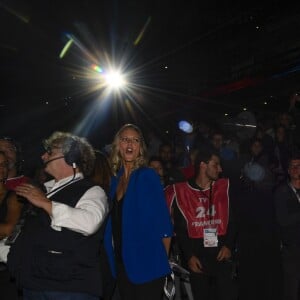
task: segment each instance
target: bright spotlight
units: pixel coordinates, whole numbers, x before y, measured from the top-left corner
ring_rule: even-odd
[[[113,71],[106,74],[105,77],[106,84],[110,87],[114,89],[118,89],[124,87],[126,83],[126,82],[123,75],[119,72],[117,71]]]

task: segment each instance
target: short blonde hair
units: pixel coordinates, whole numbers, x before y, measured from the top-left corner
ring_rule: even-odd
[[[122,159],[120,154],[119,147],[120,137],[124,130],[128,129],[132,129],[138,133],[140,140],[140,152],[138,157],[137,158],[134,162],[133,170],[134,169],[138,169],[139,167],[146,166],[147,164],[147,149],[146,144],[143,137],[142,132],[139,127],[133,124],[125,124],[116,134],[113,141],[112,146],[110,157],[110,161],[113,174],[114,174],[115,176],[122,166]]]

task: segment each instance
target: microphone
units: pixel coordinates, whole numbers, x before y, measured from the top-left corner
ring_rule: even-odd
[[[55,158],[54,158],[44,162],[43,165],[45,167],[51,162],[59,159],[64,158],[64,156],[60,156]]]

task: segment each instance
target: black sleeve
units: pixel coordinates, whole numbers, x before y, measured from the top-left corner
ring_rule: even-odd
[[[193,240],[189,238],[187,230],[187,226],[186,221],[179,209],[175,200],[173,205],[174,213],[174,230],[176,235],[176,239],[178,243],[178,245],[182,252],[184,257],[184,259],[188,261],[190,257],[194,255],[193,250]]]
[[[284,226],[292,225],[298,223],[300,223],[300,212],[289,212],[287,207],[287,203],[288,199],[292,197],[297,197],[291,193],[294,193],[288,188],[282,189],[284,188],[279,188],[275,191],[274,195],[275,207],[277,221],[278,221],[279,225]]]
[[[233,188],[230,187],[229,190],[229,218],[227,230],[226,235],[224,238],[224,245],[230,249],[233,250],[235,246],[236,238],[238,233],[236,219],[234,215],[233,205],[232,205],[234,202],[234,198],[237,193],[234,192]]]

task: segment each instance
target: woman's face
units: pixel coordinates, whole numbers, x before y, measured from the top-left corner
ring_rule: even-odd
[[[0,155],[0,180],[5,180],[7,178],[8,174],[8,161],[5,155],[1,154]]]
[[[119,152],[121,157],[123,161],[123,163],[131,163],[135,161],[140,155],[141,143],[141,138],[138,132],[135,130],[131,128],[127,128],[121,132],[119,139]]]

